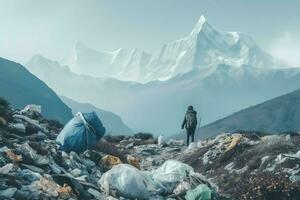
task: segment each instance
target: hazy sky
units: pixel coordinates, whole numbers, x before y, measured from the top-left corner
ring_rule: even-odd
[[[300,66],[300,1],[292,0],[253,0],[249,1],[243,0],[0,0],[0,56],[25,63],[35,54],[41,54],[51,59],[60,60],[71,50],[74,43],[78,40],[91,47],[100,50],[114,50],[118,48],[132,48],[137,47],[154,54],[163,44],[184,36],[189,33],[200,16],[204,14],[210,24],[222,31],[239,31],[250,35],[266,50],[279,57],[285,58],[291,64]]]

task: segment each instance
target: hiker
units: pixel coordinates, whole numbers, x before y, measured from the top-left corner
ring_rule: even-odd
[[[197,112],[195,111],[194,110],[192,105],[190,105],[187,110],[183,121],[182,126],[181,128],[184,129],[185,127],[187,134],[187,146],[189,146],[189,141],[191,136],[191,142],[194,142],[194,136],[195,130],[197,126]]]

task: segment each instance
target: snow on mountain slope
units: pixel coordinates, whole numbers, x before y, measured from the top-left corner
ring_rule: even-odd
[[[102,52],[91,49],[86,46],[80,42],[76,42],[76,43],[70,56],[67,57],[61,62],[65,65],[69,66],[71,71],[78,74],[82,74],[94,76],[99,77],[113,77],[121,80],[126,79],[138,81],[140,81],[140,77],[144,74],[143,67],[147,65],[151,57],[152,56],[138,49],[127,50],[123,49],[119,49],[115,51],[111,52]]]
[[[63,64],[68,65],[73,72],[80,74],[84,74],[93,76],[104,77],[108,76],[122,80],[127,80],[140,82],[144,83],[149,81],[158,80],[166,80],[176,76],[176,75],[188,72],[196,68],[225,64],[234,67],[240,67],[244,65],[249,65],[258,68],[267,68],[282,67],[286,65],[282,62],[275,59],[270,55],[263,51],[249,36],[236,32],[223,33],[216,30],[209,24],[203,16],[201,16],[191,33],[183,38],[172,42],[163,46],[158,55],[151,55],[137,49],[129,50],[121,49],[111,52],[102,52],[90,49],[79,42],[75,44],[73,51],[70,56],[63,61]]]
[[[136,131],[148,131],[157,134],[161,133],[167,135],[178,133],[186,107],[192,103],[198,112],[202,116],[203,124],[211,122],[224,117],[246,107],[260,103],[264,101],[299,88],[300,82],[300,69],[295,68],[289,69],[257,68],[247,65],[240,67],[234,67],[226,65],[216,65],[208,67],[197,68],[184,74],[180,74],[173,78],[165,81],[155,81],[144,84],[122,81],[110,78],[98,78],[85,75],[79,75],[72,72],[65,67],[59,66],[57,62],[50,61],[40,56],[33,58],[26,66],[31,72],[44,81],[59,94],[66,96],[80,102],[88,102],[96,106],[119,114],[125,122]]]

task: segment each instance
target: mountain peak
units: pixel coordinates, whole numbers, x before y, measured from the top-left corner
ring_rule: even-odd
[[[205,24],[207,24],[207,21],[205,17],[203,16],[205,15],[201,15],[199,19],[195,25],[193,30],[192,33],[192,34],[195,33],[199,33],[202,29]]]
[[[202,24],[206,22],[206,19],[204,15],[201,15],[197,23],[198,25],[198,23],[202,23]]]

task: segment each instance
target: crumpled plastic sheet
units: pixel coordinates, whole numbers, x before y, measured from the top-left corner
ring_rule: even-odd
[[[45,165],[49,163],[49,161],[48,157],[37,154],[37,153],[34,149],[33,150],[27,142],[23,144],[22,143],[21,148],[26,152],[27,152],[34,161],[36,164],[41,165]]]
[[[156,194],[160,193],[160,186],[156,183],[153,180],[150,176],[134,167],[130,165],[126,164],[120,164],[115,166],[110,170],[103,174],[101,178],[98,183],[101,189],[108,195],[115,191],[120,195],[126,198],[139,199],[146,199]]]
[[[8,174],[11,170],[13,168],[13,164],[11,163],[9,163],[4,166],[0,168],[0,174]]]
[[[200,185],[194,189],[187,191],[187,194],[185,196],[186,200],[210,200],[212,195],[212,192],[207,185],[203,184]]]
[[[26,116],[17,114],[14,114],[13,116],[14,118],[23,120],[32,125],[36,127],[40,130],[46,133],[48,132],[46,128],[44,126],[40,125],[38,121],[36,120],[34,120]]]
[[[235,135],[234,137],[233,135],[230,143],[226,149],[225,152],[227,152],[233,149],[239,144],[243,137],[242,135]]]

